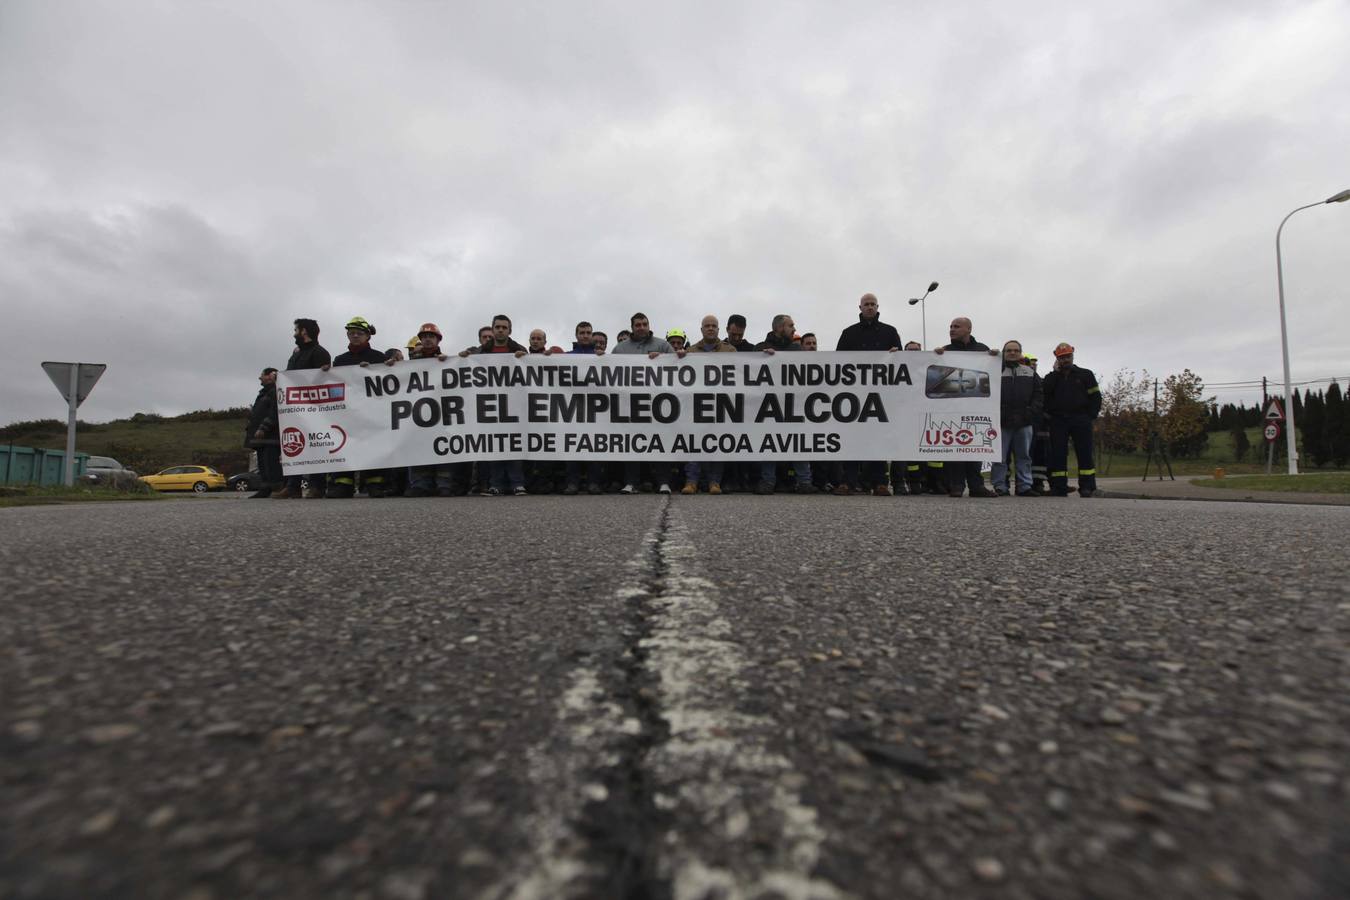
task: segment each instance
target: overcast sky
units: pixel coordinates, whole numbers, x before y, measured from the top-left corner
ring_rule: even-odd
[[[520,341],[536,326],[565,347],[579,317],[614,335],[636,309],[649,313],[655,329],[696,329],[701,315],[744,313],[757,340],[782,311],[830,348],[868,290],[905,339],[921,337],[920,309],[904,302],[938,279],[926,311],[929,345],[941,339],[953,314],[972,317],[976,337],[992,345],[1014,336],[1044,357],[1062,339],[1102,378],[1121,366],[1165,375],[1189,367],[1211,383],[1281,376],[1274,234],[1287,211],[1350,187],[1350,3],[1223,0],[1103,3],[811,3],[89,2],[3,0],[0,4],[0,298],[9,346],[0,355],[0,421],[63,416],[63,402],[38,366],[42,360],[105,362],[110,368],[80,413],[86,420],[249,404],[262,365],[285,366],[294,317],[318,318],[329,349],[345,347],[341,326],[353,314],[372,320],[380,347],[404,344],[424,320],[439,323],[451,348],[467,346],[495,311],[510,314]],[[1294,380],[1350,375],[1350,202],[1302,211],[1286,225],[1283,242]],[[1221,401],[1253,395],[1216,389]]]

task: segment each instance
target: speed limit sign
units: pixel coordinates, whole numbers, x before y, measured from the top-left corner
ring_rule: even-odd
[[[1280,437],[1280,426],[1278,422],[1270,421],[1264,426],[1264,437],[1267,442],[1273,443]]]

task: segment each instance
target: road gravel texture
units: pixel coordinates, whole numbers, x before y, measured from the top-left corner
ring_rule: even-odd
[[[1343,549],[1350,508],[1061,499],[581,496],[280,503],[228,498],[0,510],[0,898],[160,897],[199,900],[240,897],[499,898],[1195,897],[1350,897],[1350,567]]]

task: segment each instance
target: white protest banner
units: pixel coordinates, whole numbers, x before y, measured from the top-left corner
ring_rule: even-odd
[[[480,355],[369,366],[280,372],[277,380],[284,470],[289,474],[441,464],[463,460],[784,460],[997,460],[1001,451],[999,357],[977,352],[936,354],[912,351],[891,353],[796,352],[643,356],[535,355]]]

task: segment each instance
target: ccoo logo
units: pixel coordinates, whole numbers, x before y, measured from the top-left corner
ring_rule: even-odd
[[[297,386],[287,387],[285,391],[285,404],[321,404],[341,402],[345,400],[345,384],[341,383],[307,386]]]
[[[281,437],[281,450],[288,457],[295,457],[304,451],[306,444],[304,435],[298,428],[288,427],[283,430]]]

